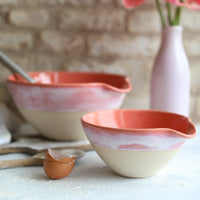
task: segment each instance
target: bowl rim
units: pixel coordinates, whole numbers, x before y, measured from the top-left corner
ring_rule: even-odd
[[[160,110],[148,109],[125,109],[120,108],[118,109],[111,109],[89,112],[85,114],[81,117],[81,122],[83,126],[91,126],[96,128],[100,128],[106,130],[116,132],[112,134],[116,134],[122,131],[125,132],[127,133],[125,134],[140,133],[146,133],[144,132],[156,133],[162,131],[172,134],[172,133],[176,134],[185,138],[192,138],[196,136],[197,132],[195,125],[192,122],[190,118],[183,115],[171,112],[164,111]],[[109,127],[98,125],[96,125],[85,120],[85,119],[88,114],[104,112],[111,112],[118,111],[133,112],[135,111],[160,113],[173,115],[174,116],[178,116],[184,118],[188,121],[189,126],[188,127],[189,130],[188,133],[184,133],[170,128],[130,128],[119,128]]]
[[[7,77],[7,82],[10,83],[19,85],[30,86],[49,87],[94,87],[99,87],[122,93],[126,93],[130,92],[132,88],[130,80],[128,76],[124,75],[117,74],[111,73],[107,73],[91,72],[71,71],[29,71],[31,72],[26,72],[31,76],[33,76],[39,74],[39,73],[50,74],[56,73],[61,74],[81,75],[89,75],[93,76],[96,75],[109,77],[121,77],[124,82],[124,87],[118,87],[107,83],[101,82],[95,82],[75,83],[56,83],[52,84],[46,83],[31,83],[23,79],[17,80],[16,81],[15,75],[17,74],[12,74]]]

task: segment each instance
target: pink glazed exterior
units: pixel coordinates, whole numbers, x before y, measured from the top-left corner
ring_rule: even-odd
[[[37,128],[42,135],[48,138],[58,140],[81,140],[86,138],[80,122],[81,116],[87,112],[120,107],[126,94],[131,90],[131,85],[129,79],[125,76],[112,74],[94,73],[57,71],[53,72],[30,72],[29,75],[35,79],[36,83],[29,83],[19,76],[11,75],[8,78],[8,86],[15,103],[22,114],[33,126]]]
[[[82,117],[82,124],[86,134],[94,149],[102,159],[113,171],[122,176],[128,177],[141,178],[152,176],[166,165],[174,156],[185,142],[196,135],[196,130],[194,125],[187,117],[177,114],[151,110],[132,110],[121,109],[117,110],[111,110],[99,111],[86,114]]]
[[[195,127],[191,121],[186,117],[176,114],[165,112],[149,110],[136,110],[121,109],[117,110],[113,110],[99,111],[86,114],[82,118],[82,123],[85,130],[87,136],[91,143],[104,148],[133,151],[166,151],[170,150],[179,149],[183,145],[186,140],[195,136],[196,135],[196,131]]]
[[[38,82],[35,84],[29,83],[19,76],[16,80],[16,76],[12,75],[8,76],[8,85],[15,102],[17,106],[28,109],[33,110],[47,111],[70,112],[96,111],[96,110],[116,108],[120,107],[126,93],[128,93],[131,89],[130,81],[127,77],[119,75],[95,73],[63,72],[32,72],[28,74]]]

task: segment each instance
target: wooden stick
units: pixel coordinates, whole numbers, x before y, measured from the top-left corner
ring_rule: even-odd
[[[0,161],[0,169],[5,169],[17,167],[27,166],[42,165],[44,159],[35,157],[36,156],[32,156],[32,157],[24,159],[8,160]]]

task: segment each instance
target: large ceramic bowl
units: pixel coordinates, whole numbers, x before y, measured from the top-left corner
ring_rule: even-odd
[[[119,75],[98,73],[65,72],[58,72],[31,72],[28,74],[38,82],[33,84],[26,81],[21,77],[14,75],[10,75],[8,78],[8,86],[15,103],[22,114],[31,124],[37,128],[42,135],[48,138],[58,140],[78,140],[87,139],[82,128],[80,120],[82,115],[86,113],[86,112],[112,108],[118,108],[121,104],[125,96],[131,89],[130,81],[127,77]]]
[[[85,114],[82,118],[82,124],[86,134],[93,147],[105,163],[113,169],[117,174],[128,177],[148,177],[153,175],[167,164],[172,157],[177,153],[180,148],[188,139],[193,137],[196,135],[196,131],[195,127],[187,117],[181,115],[159,111],[147,110],[129,110],[120,109],[116,110],[109,110],[93,112]]]

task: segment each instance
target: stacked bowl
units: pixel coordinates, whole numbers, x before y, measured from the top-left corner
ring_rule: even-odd
[[[15,103],[22,114],[30,124],[37,128],[41,135],[54,140],[63,140],[67,141],[72,140],[81,140],[86,139],[86,137],[81,126],[80,120],[83,114],[93,111],[116,108],[120,107],[125,96],[131,89],[131,85],[129,79],[125,76],[112,74],[94,73],[73,72],[59,71],[43,72],[30,72],[29,74],[37,83],[29,83],[20,76],[15,74],[8,77],[8,86]]]
[[[140,178],[152,176],[166,165],[174,156],[185,142],[196,135],[196,130],[194,124],[187,117],[173,113],[151,110],[116,109],[111,110],[107,110],[88,113],[82,117],[82,123],[86,134],[90,142],[95,150],[106,164],[118,174],[127,177],[135,177]]]

